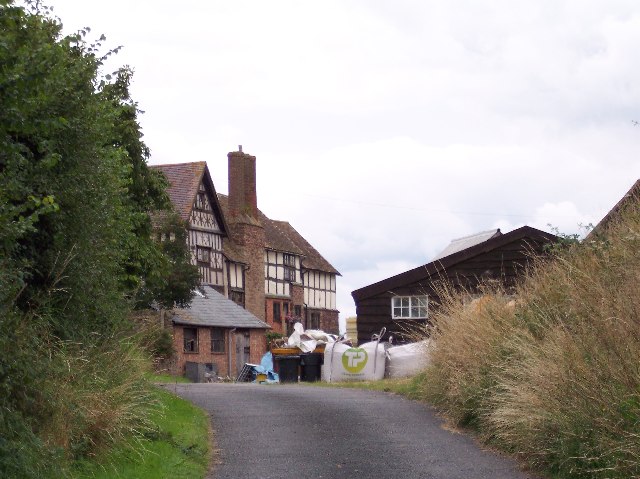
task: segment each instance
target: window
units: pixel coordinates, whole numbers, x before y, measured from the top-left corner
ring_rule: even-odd
[[[229,297],[232,301],[241,306],[244,307],[244,301],[245,297],[244,292],[231,290],[229,293]]]
[[[201,191],[198,192],[196,199],[196,208],[201,210],[210,211],[211,209],[205,192],[201,190]]]
[[[225,333],[224,329],[220,328],[211,328],[211,351],[215,353],[225,353]]]
[[[211,253],[209,248],[206,248],[198,246],[196,251],[197,255],[197,260],[198,262],[210,264]]]
[[[285,316],[285,317],[289,315],[289,303],[284,302],[282,306],[283,306],[283,312]]]
[[[284,280],[289,281],[296,282],[296,259],[295,255],[285,253],[283,254],[284,272]]]
[[[284,266],[284,280],[287,281],[296,282],[296,269],[288,266]]]
[[[308,327],[308,329],[320,329],[320,313],[314,312],[313,311],[310,315],[310,323]]]
[[[295,305],[294,308],[294,316],[298,318],[300,318],[302,315],[302,309],[301,305]]]
[[[280,321],[281,319],[281,306],[279,302],[274,302],[273,305],[273,318],[274,322],[276,321]]]
[[[392,298],[392,319],[411,319],[428,318],[428,300],[427,296],[398,296]]]
[[[197,328],[193,328],[185,327],[183,328],[184,346],[184,352],[191,353],[198,353],[198,336],[197,332],[198,332]]]

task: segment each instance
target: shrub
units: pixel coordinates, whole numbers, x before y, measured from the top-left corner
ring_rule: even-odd
[[[485,298],[466,306],[459,295],[449,295],[442,309],[434,315],[436,345],[431,366],[421,387],[425,396],[445,411],[456,423],[476,428],[484,439],[513,452],[530,464],[560,477],[619,478],[640,477],[640,306],[640,205],[627,209],[618,223],[610,227],[608,237],[570,246],[556,253],[552,261],[537,265],[519,288],[514,301],[501,290],[487,291]]]

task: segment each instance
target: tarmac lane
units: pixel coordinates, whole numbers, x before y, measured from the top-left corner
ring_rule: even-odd
[[[217,463],[207,479],[345,479],[350,478],[403,479],[522,479],[534,477],[520,470],[512,459],[482,449],[469,437],[448,430],[429,407],[388,393],[351,389],[316,387],[305,385],[269,385],[208,383],[204,384],[173,384],[166,387],[208,411],[211,417],[218,452]]]

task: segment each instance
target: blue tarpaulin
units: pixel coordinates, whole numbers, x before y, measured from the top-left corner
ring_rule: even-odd
[[[262,373],[267,375],[267,383],[279,383],[279,378],[278,374],[274,372],[273,361],[273,356],[271,352],[266,352],[261,359],[260,365],[254,367],[255,373]]]

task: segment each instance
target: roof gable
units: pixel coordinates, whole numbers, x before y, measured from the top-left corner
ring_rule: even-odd
[[[189,221],[193,207],[200,185],[203,185],[208,198],[213,210],[213,213],[223,233],[228,234],[228,228],[222,210],[219,203],[217,194],[206,163],[205,161],[187,163],[154,165],[149,167],[162,172],[170,183],[167,192],[175,210],[183,221]]]
[[[398,287],[413,283],[477,256],[501,247],[518,240],[528,238],[528,239],[552,243],[558,241],[558,237],[552,234],[528,226],[524,226],[508,233],[497,235],[485,241],[413,269],[356,290],[351,293],[355,301],[370,297]]]

